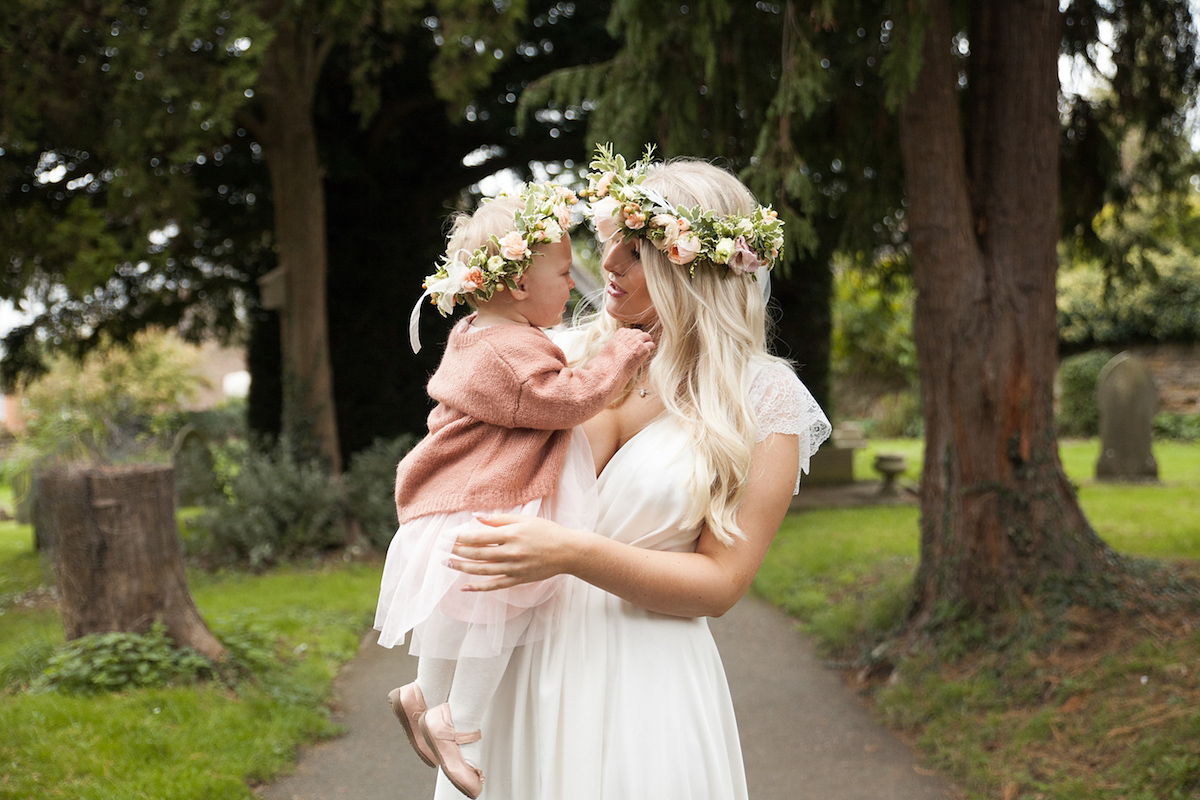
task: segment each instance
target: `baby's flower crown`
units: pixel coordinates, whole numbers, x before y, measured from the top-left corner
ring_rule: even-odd
[[[571,207],[579,201],[575,193],[564,187],[548,183],[526,183],[516,193],[521,205],[514,214],[512,230],[502,236],[491,236],[488,243],[472,251],[462,249],[442,256],[435,272],[423,280],[425,291],[411,312],[409,325],[410,343],[414,352],[419,352],[418,321],[424,298],[428,296],[443,316],[449,316],[461,298],[469,294],[486,301],[497,291],[517,288],[519,278],[532,263],[536,245],[558,241],[571,228]],[[512,193],[503,193],[496,198],[511,197]]]
[[[460,297],[471,294],[483,300],[490,299],[496,291],[516,288],[519,277],[532,264],[535,245],[558,241],[570,228],[571,206],[578,202],[575,193],[564,187],[547,183],[530,183],[522,186],[517,195],[522,206],[514,213],[514,229],[500,237],[492,236],[487,244],[470,252],[463,250],[443,255],[435,273],[426,277],[422,285],[443,316],[450,314]],[[505,193],[497,197],[507,197],[512,195]]]
[[[643,185],[653,152],[649,146],[641,159],[628,167],[622,155],[613,155],[611,145],[598,145],[596,156],[590,164],[589,185],[580,195],[588,199],[594,226],[601,241],[606,241],[619,231],[625,239],[637,236],[648,240],[673,263],[689,267],[690,274],[695,275],[696,260],[700,259],[738,274],[753,273],[761,267],[772,268],[781,256],[784,242],[781,220],[773,209],[761,206],[750,214],[725,216],[698,208],[676,208],[656,191]]]

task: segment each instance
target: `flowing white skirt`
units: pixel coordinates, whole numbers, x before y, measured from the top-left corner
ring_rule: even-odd
[[[684,619],[648,612],[572,577],[561,591],[562,623],[547,638],[516,650],[483,722],[484,800],[748,800],[736,721],[723,667],[705,618]],[[461,800],[462,795],[439,773],[434,800]]]
[[[411,630],[410,654],[440,659],[485,658],[545,637],[556,627],[560,613],[565,576],[495,591],[465,592],[461,587],[477,578],[446,566],[459,532],[483,528],[475,514],[504,513],[543,517],[576,529],[593,529],[596,518],[595,469],[590,449],[580,428],[572,431],[564,467],[554,494],[512,508],[471,510],[423,516],[401,525],[389,546],[384,567],[374,626],[380,632],[379,644],[389,648],[402,643]]]

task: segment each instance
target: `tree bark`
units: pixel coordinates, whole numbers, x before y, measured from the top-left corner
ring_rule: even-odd
[[[916,586],[916,619],[920,623],[951,609],[968,612],[1001,609],[1054,575],[1072,580],[1100,574],[1113,562],[1112,553],[1088,525],[1059,461],[1052,407],[1052,384],[1055,366],[1058,175],[1057,56],[1061,34],[1055,0],[974,3],[969,32],[971,73],[968,88],[959,90],[959,65],[952,53],[951,2],[931,0],[918,82],[900,110],[900,138],[909,202],[908,222],[917,295],[914,323],[926,424],[926,444],[921,497],[921,557]]]
[[[326,297],[327,263],[323,175],[319,160],[313,106],[316,84],[326,52],[325,46],[281,16],[259,79],[264,118],[258,127],[271,180],[278,262],[285,271],[285,300],[281,314],[281,349],[284,377],[284,427],[305,420],[311,427],[320,453],[336,476],[342,470],[333,392]]]
[[[67,467],[44,471],[39,476],[38,521],[48,529],[66,639],[74,639],[90,633],[117,631],[143,633],[160,619],[177,645],[189,647],[216,662],[226,651],[201,618],[187,587],[175,519],[173,472],[169,466]]]

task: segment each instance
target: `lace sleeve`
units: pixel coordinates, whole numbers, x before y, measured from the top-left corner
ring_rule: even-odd
[[[833,428],[813,396],[787,365],[780,362],[773,362],[761,368],[752,380],[749,398],[757,418],[759,428],[757,440],[761,441],[773,433],[794,434],[799,436],[799,471],[795,491],[799,490],[799,477],[808,472],[810,458],[830,435]]]

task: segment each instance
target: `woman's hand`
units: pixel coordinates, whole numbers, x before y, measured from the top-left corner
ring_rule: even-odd
[[[480,576],[481,580],[474,581],[463,588],[469,591],[489,591],[542,580],[569,572],[585,533],[568,529],[552,521],[535,517],[512,515],[477,516],[484,528],[460,534],[452,550],[451,567],[467,574]]]

